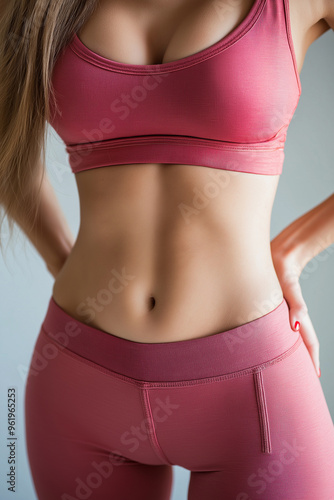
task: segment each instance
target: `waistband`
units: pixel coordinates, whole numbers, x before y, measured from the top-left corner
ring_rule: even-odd
[[[41,330],[64,349],[66,349],[92,362],[121,375],[142,381],[153,382],[166,382],[194,380],[232,374],[236,376],[247,371],[259,370],[284,358],[294,351],[302,340],[300,334],[291,328],[289,320],[289,308],[285,299],[273,310],[263,316],[226,331],[198,338],[173,342],[155,343],[143,343],[125,339],[88,325],[74,318],[63,310],[51,296]]]
[[[69,164],[74,174],[83,170],[107,166],[126,164],[151,163],[183,164],[212,167],[216,169],[236,171],[266,175],[280,175],[282,171],[284,158],[284,143],[281,136],[264,142],[243,144],[239,143],[232,143],[210,139],[203,139],[187,136],[152,135],[148,136],[130,137],[98,141],[91,143],[68,144],[65,149],[69,156]],[[225,179],[224,185],[229,180]]]

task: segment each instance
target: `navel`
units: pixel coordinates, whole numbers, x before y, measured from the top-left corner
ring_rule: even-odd
[[[149,299],[149,310],[152,310],[155,306],[156,301],[154,297],[152,296],[150,296]]]

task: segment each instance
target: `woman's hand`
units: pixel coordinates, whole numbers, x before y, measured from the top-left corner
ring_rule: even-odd
[[[310,318],[308,314],[308,309],[303,297],[299,280],[303,268],[299,261],[297,252],[291,251],[290,252],[283,250],[280,244],[280,239],[277,237],[271,241],[271,247],[273,263],[285,298],[288,304],[290,311],[289,315],[291,327],[296,331],[299,330],[305,344],[308,350],[314,365],[317,374],[320,378],[319,342]]]

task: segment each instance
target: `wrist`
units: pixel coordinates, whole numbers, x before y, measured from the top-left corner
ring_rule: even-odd
[[[271,242],[271,253],[274,266],[281,279],[285,281],[293,281],[298,280],[301,273],[308,260],[307,246],[301,236],[300,231],[295,227],[296,221],[294,221],[275,238]]]
[[[277,258],[281,258],[288,259],[296,263],[303,268],[315,257],[334,243],[334,194],[320,204],[294,221],[273,239],[271,243],[272,254]]]

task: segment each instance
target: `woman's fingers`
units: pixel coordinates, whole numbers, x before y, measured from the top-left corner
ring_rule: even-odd
[[[289,316],[291,327],[296,331],[298,329],[308,350],[314,365],[317,375],[320,376],[320,348],[319,341],[308,313],[308,309],[303,297],[300,285],[298,281],[294,281],[285,286],[284,295],[289,306]],[[299,326],[295,324],[298,322]]]
[[[303,297],[301,288],[300,284],[298,280],[295,280],[288,283],[286,281],[283,290],[284,295],[288,303],[290,311],[289,315],[291,327],[295,330],[299,330],[296,327],[296,322],[299,322],[300,327],[304,321],[304,319],[308,314],[308,309]]]
[[[300,333],[307,348],[309,352],[316,370],[317,375],[320,377],[320,348],[319,341],[310,318],[308,314],[306,314],[303,319],[303,321],[300,326]]]
[[[308,313],[308,309],[302,294],[302,291],[299,280],[302,268],[298,260],[294,254],[287,254],[277,251],[273,251],[272,256],[275,269],[282,289],[283,295],[287,302],[289,307],[289,317],[291,328],[296,331],[299,330],[301,336],[307,348],[318,376],[320,376],[320,350],[319,341]]]

